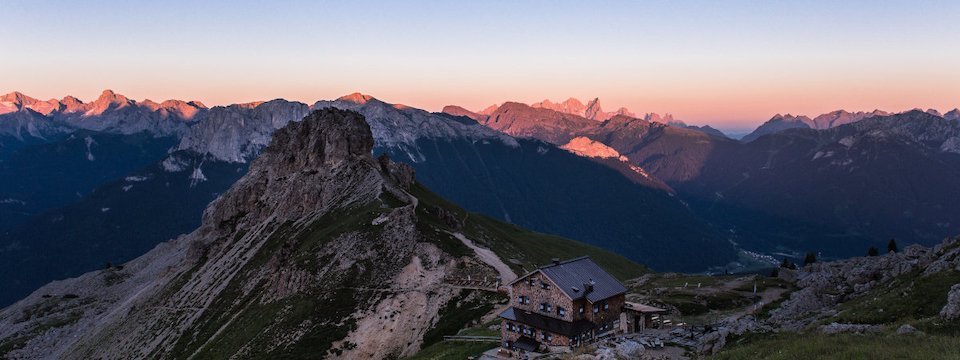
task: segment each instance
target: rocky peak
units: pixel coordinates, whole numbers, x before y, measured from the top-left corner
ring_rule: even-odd
[[[107,103],[114,104],[121,104],[126,103],[131,101],[123,95],[115,93],[114,91],[109,89],[105,89],[94,103],[97,104]]]
[[[370,128],[360,113],[328,107],[310,113],[301,122],[293,122],[275,133],[272,140],[265,153],[276,154],[284,154],[286,166],[291,166],[298,169],[312,169],[359,158],[370,159],[374,141]]]
[[[948,120],[960,120],[960,109],[956,108],[952,110],[945,113],[943,117]]]
[[[882,115],[886,115],[884,111],[875,110],[872,112],[856,112],[852,113],[842,109],[819,115],[811,120],[811,128],[818,129],[827,129],[850,123],[856,122],[869,117]]]
[[[88,108],[84,115],[87,116],[92,116],[101,115],[109,110],[127,107],[135,103],[123,95],[118,94],[111,90],[108,89],[103,91],[97,100],[87,105]]]
[[[602,118],[607,114],[604,114],[598,98],[593,98],[595,99],[589,101],[584,112],[584,116],[591,119],[598,120],[606,120]]]
[[[644,115],[644,120],[651,122],[656,122],[664,124],[672,125],[673,122],[675,122],[674,118],[671,114],[667,113],[662,116],[656,113],[648,113]]]
[[[467,117],[476,121],[481,122],[485,121],[488,115],[484,115],[472,112],[462,107],[458,106],[451,105],[447,105],[440,111],[443,113],[455,116],[460,116]]]
[[[301,121],[292,121],[273,133],[272,139],[262,153],[251,164],[247,174],[228,192],[210,206],[204,215],[203,228],[219,229],[219,224],[241,214],[251,214],[253,219],[264,220],[270,217],[291,219],[304,216],[313,211],[329,211],[333,207],[345,206],[358,201],[368,201],[379,194],[381,186],[379,167],[372,159],[371,152],[374,142],[370,129],[362,115],[354,111],[325,108],[308,113]]]
[[[28,105],[37,102],[38,100],[31,97],[27,96],[20,92],[15,91],[10,93],[0,96],[0,101],[8,102],[23,105]]]
[[[17,91],[9,93],[0,97],[0,114],[29,109],[44,115],[48,115],[52,112],[60,110],[62,106],[57,100],[53,99],[46,101],[42,101]]]
[[[531,107],[548,109],[568,114],[580,116],[585,116],[587,108],[582,102],[574,98],[570,98],[560,103],[555,103],[547,99],[530,105]]]
[[[179,100],[167,100],[157,105],[158,109],[166,116],[172,114],[183,120],[189,121],[195,119],[197,115],[203,111],[207,110],[207,107],[198,101],[191,101],[187,102]]]
[[[69,112],[73,112],[79,109],[84,106],[84,103],[76,97],[68,95],[59,101],[65,106],[65,111]]]
[[[377,99],[369,95],[364,94],[357,92],[350,94],[346,95],[339,98],[336,100],[351,102],[357,104],[361,104],[359,105],[365,104],[369,101]]]
[[[139,105],[153,111],[157,111],[161,108],[160,104],[153,101],[149,99],[146,99],[137,103]]]
[[[780,117],[780,120],[786,121],[797,122],[803,122],[805,123],[811,120],[809,117],[804,115],[794,115],[787,113],[787,114]]]
[[[636,114],[632,112],[625,107],[620,107],[614,114],[614,116],[619,115],[623,115],[631,117],[636,117]]]
[[[545,100],[536,103],[530,104],[531,107],[536,108],[548,109],[566,114],[579,116],[585,118],[598,121],[605,121],[617,115],[624,115],[633,116],[635,115],[623,106],[615,112],[604,112],[598,98],[594,98],[585,104],[578,99],[570,98],[561,103],[555,103],[549,100]]]

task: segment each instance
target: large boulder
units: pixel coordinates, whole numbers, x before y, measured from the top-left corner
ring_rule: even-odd
[[[948,298],[947,303],[942,309],[940,313],[941,317],[947,320],[952,320],[960,318],[960,284],[954,284],[948,294]]]
[[[897,334],[902,335],[904,335],[916,333],[917,329],[909,324],[905,324],[900,326],[897,330]]]
[[[631,340],[626,340],[621,342],[616,345],[616,352],[620,357],[631,359],[639,357],[644,348],[641,344],[635,341]]]

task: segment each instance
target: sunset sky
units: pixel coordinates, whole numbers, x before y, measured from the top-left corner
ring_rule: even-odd
[[[186,1],[0,1],[0,94],[16,90],[44,99],[72,95],[91,101],[106,87],[133,98],[200,100],[210,105],[282,98],[310,102],[359,91],[387,101],[436,111],[448,103],[475,109],[509,100],[525,102],[599,97],[608,111],[624,105],[636,112],[670,113],[693,124],[709,124],[726,129],[751,128],[778,112],[813,115],[837,109],[898,111],[917,107],[950,110],[960,104],[960,1],[821,1],[714,1],[692,2],[481,1],[469,2],[414,1],[352,2],[211,1],[201,5]]]

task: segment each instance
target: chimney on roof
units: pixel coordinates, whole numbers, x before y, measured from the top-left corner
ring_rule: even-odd
[[[560,259],[558,258],[552,258],[551,260],[553,265],[559,265],[560,263]]]
[[[589,293],[593,291],[595,283],[595,282],[591,277],[588,284],[585,284],[584,289],[585,287],[585,293]]]

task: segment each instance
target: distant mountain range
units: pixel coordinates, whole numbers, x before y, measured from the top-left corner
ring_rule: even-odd
[[[779,114],[739,142],[703,130],[621,115],[600,122],[564,111],[507,102],[477,122],[512,136],[537,138],[565,148],[580,148],[585,144],[597,154],[625,159],[665,184],[714,226],[725,230],[736,243],[758,251],[786,253],[814,250],[838,257],[860,254],[866,246],[877,245],[891,237],[930,245],[960,231],[960,213],[946,210],[960,198],[953,181],[960,161],[957,150],[960,109],[941,114],[933,110],[890,114],[882,111],[850,113],[841,110],[811,118]],[[590,156],[590,151],[576,151]]]
[[[852,113],[845,110],[838,110],[820,115],[812,119],[806,116],[800,115],[796,116],[788,114],[784,115],[778,114],[766,122],[762,124],[755,130],[741,139],[742,141],[747,142],[753,141],[761,136],[796,128],[806,128],[819,130],[830,129],[839,126],[856,122],[871,117],[891,115],[888,111],[874,110],[870,112],[856,112]],[[960,120],[960,110],[954,109],[944,114],[934,109],[929,109],[925,111],[932,115],[943,118],[947,120]],[[919,108],[912,111],[922,111]]]
[[[181,134],[186,131],[190,124],[202,120],[208,109],[202,103],[193,101],[187,102],[176,100],[169,100],[158,103],[148,100],[137,102],[129,99],[110,90],[104,90],[98,99],[90,103],[85,103],[74,97],[68,96],[60,100],[53,99],[45,101],[38,100],[17,92],[0,96],[0,137],[5,136],[19,139],[30,138],[47,139],[77,129],[81,129],[114,133],[131,134],[142,132],[163,136],[168,135]]]

